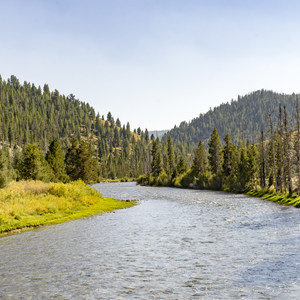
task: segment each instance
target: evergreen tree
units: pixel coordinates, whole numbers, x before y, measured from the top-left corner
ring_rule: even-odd
[[[149,140],[149,134],[147,128],[145,130],[145,139],[147,143]]]
[[[65,182],[69,182],[69,178],[66,173],[64,159],[60,143],[56,140],[54,140],[50,143],[48,152],[46,154],[46,159],[54,174],[54,180]]]
[[[167,174],[169,178],[171,177],[174,172],[174,163],[175,165],[174,157],[174,153],[173,144],[171,136],[168,137],[167,155]]]
[[[162,161],[161,152],[160,152],[158,143],[155,139],[152,144],[151,157],[152,155],[151,169],[151,173],[152,173],[154,177],[158,177],[162,172],[163,170],[162,165]]]
[[[209,143],[209,163],[212,173],[218,175],[220,174],[222,165],[222,150],[221,152],[222,147],[220,139],[216,128],[215,127],[211,135],[211,137]]]
[[[72,181],[80,178],[79,173],[78,162],[79,158],[78,147],[79,149],[79,144],[78,140],[74,137],[70,140],[71,144],[66,154],[65,159],[66,172],[69,177]]]
[[[199,177],[199,175],[203,175],[206,174],[207,170],[207,160],[206,155],[205,148],[202,142],[203,141],[200,141],[197,148],[195,152],[195,155],[192,166],[192,170],[193,174],[197,177]]]
[[[111,123],[113,120],[113,118],[111,112],[108,112],[107,117],[107,121]]]
[[[114,147],[119,147],[120,145],[120,133],[118,128],[116,126],[114,129],[114,134],[113,143]]]
[[[249,179],[248,174],[248,164],[247,153],[245,147],[242,147],[240,151],[240,156],[238,164],[237,175],[237,181],[238,187],[239,185],[238,191],[242,192],[246,190],[247,184]]]
[[[32,144],[27,144],[23,153],[22,158],[18,164],[17,169],[18,170],[20,179],[29,180],[29,179],[36,180],[40,180],[48,182],[54,179],[54,175],[37,144],[36,143]]]
[[[66,163],[66,170],[71,180],[76,180],[80,179],[87,183],[96,182],[98,179],[98,164],[96,160],[93,156],[93,152],[89,145],[84,141],[79,142],[75,137],[71,141],[71,145],[67,152],[65,161]]]
[[[116,122],[116,126],[120,127],[121,129],[121,122],[119,118],[117,118]]]
[[[235,171],[235,167],[237,160],[236,154],[235,147],[231,142],[231,138],[229,134],[227,134],[224,139],[225,143],[225,145],[223,151],[223,172],[225,176],[229,176],[233,174]]]
[[[179,160],[176,166],[175,173],[176,171],[176,176],[178,176],[185,173],[188,169],[188,167],[183,157],[181,156],[179,159]]]
[[[85,141],[81,141],[78,148],[78,164],[77,162],[78,174],[79,178],[77,179],[80,179],[87,183],[96,182],[97,182],[98,179],[97,174],[97,162],[95,158],[93,156],[93,152],[89,146]]]

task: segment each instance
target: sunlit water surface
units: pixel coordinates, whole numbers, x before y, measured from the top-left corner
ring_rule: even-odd
[[[139,205],[131,208],[30,231],[0,239],[0,299],[45,299],[49,298],[66,299],[300,299],[300,209],[282,206],[247,196],[230,194],[219,192],[135,186],[135,183],[106,183],[93,186],[107,196],[122,199],[139,199]]]

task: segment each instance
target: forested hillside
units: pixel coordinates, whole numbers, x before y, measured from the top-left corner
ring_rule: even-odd
[[[2,146],[7,147],[12,150],[17,151],[24,149],[26,144],[36,143],[45,155],[51,141],[58,139],[65,153],[70,143],[70,139],[75,138],[87,142],[99,164],[99,176],[105,178],[123,177],[124,176],[133,177],[146,171],[148,163],[147,158],[149,139],[147,130],[144,132],[139,129],[135,133],[131,132],[129,122],[125,125],[121,123],[119,119],[114,120],[112,114],[108,113],[106,120],[98,114],[94,110],[89,104],[80,101],[72,94],[68,96],[62,95],[57,90],[51,91],[46,83],[42,88],[26,82],[22,85],[15,76],[11,76],[7,81],[0,79],[0,116],[1,120],[0,139]]]
[[[117,178],[128,177],[133,178],[150,170],[151,166],[151,145],[155,136],[149,137],[148,130],[143,131],[139,128],[131,131],[130,124],[122,124],[119,118],[115,119],[109,111],[106,117],[101,116],[88,104],[77,99],[72,94],[67,96],[60,94],[58,90],[51,91],[46,83],[42,88],[26,82],[21,84],[15,76],[11,76],[8,80],[2,80],[0,75],[0,148],[2,148],[3,167],[0,166],[0,171],[4,169],[9,170],[9,175],[3,176],[18,179],[36,177],[40,179],[52,177],[41,175],[35,176],[29,175],[25,176],[22,168],[17,168],[27,145],[31,145],[25,153],[35,153],[35,157],[40,157],[39,149],[46,159],[49,147],[55,140],[60,144],[54,147],[62,148],[63,154],[59,155],[65,159],[67,175],[72,179],[82,178],[86,181],[96,181],[107,178]],[[84,162],[83,156],[90,157],[90,151],[94,161],[95,168],[92,179],[76,170],[72,170],[73,156],[79,161],[82,157],[82,162],[76,167],[84,170],[90,162]],[[189,159],[193,148],[179,142],[175,150],[177,156],[183,155]],[[40,165],[44,165],[44,160],[38,159]],[[36,143],[37,147],[32,144]]]
[[[260,131],[266,127],[266,122],[270,113],[272,116],[272,120],[276,128],[278,124],[278,110],[279,104],[286,107],[287,113],[291,121],[290,125],[294,126],[296,113],[295,106],[295,102],[297,95],[286,95],[264,90],[260,90],[249,94],[243,97],[239,96],[237,100],[219,106],[212,109],[205,114],[201,114],[190,122],[182,122],[179,127],[174,127],[170,132],[175,143],[179,142],[186,142],[196,144],[201,140],[207,142],[214,127],[217,129],[222,141],[227,133],[232,137],[234,143],[239,143],[240,140],[244,140],[257,141],[260,135]],[[163,137],[166,141],[167,136]]]
[[[175,163],[174,158],[172,139],[170,135],[168,137],[168,154],[167,165],[163,166],[161,162],[161,146],[156,142],[153,143],[151,153],[152,157],[151,172],[138,178],[139,183],[147,185],[172,186],[181,187],[232,191],[236,192],[259,191],[258,195],[272,194],[280,192],[284,196],[276,197],[276,199],[281,202],[288,192],[286,203],[299,206],[299,197],[296,203],[294,200],[298,196],[292,197],[293,192],[300,195],[300,115],[299,100],[297,99],[294,103],[296,114],[292,121],[296,124],[295,128],[290,126],[291,120],[288,116],[286,108],[279,104],[276,122],[279,126],[278,130],[274,130],[274,123],[271,118],[266,118],[258,143],[251,143],[243,141],[238,145],[234,144],[229,134],[226,134],[223,146],[220,137],[216,128],[213,129],[208,142],[208,152],[201,139],[193,156],[193,162],[190,169],[182,162]],[[266,142],[264,138],[264,130],[270,130],[270,137]]]

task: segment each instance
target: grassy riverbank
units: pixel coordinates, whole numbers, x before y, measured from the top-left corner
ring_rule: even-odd
[[[292,206],[299,208],[300,208],[300,196],[296,194],[291,194],[293,195],[277,193],[275,191],[271,190],[266,190],[262,189],[260,190],[256,190],[250,191],[246,193],[248,195],[258,197],[263,199],[266,200],[278,203],[283,205]]]
[[[79,181],[66,184],[60,183],[45,183],[37,181],[25,181],[21,182],[12,182],[5,188],[0,190],[0,236],[13,231],[18,231],[28,229],[39,226],[60,223],[99,213],[108,212],[118,209],[129,207],[134,204],[130,202],[126,202],[104,197],[99,192]]]
[[[214,188],[213,184],[203,187],[196,182],[190,183],[190,181],[185,182],[184,180],[180,180],[181,178],[169,182],[166,177],[154,177],[150,174],[146,174],[139,177],[137,181],[139,185],[152,186],[159,186],[180,188],[187,189],[211,190],[220,191],[224,191],[232,193],[242,193],[246,194],[250,196],[258,197],[262,199],[274,202],[280,204],[300,208],[300,196],[296,194],[291,195],[287,193],[283,194],[284,193],[276,193],[274,188],[266,189],[262,189],[246,191],[240,191],[232,190],[227,187],[222,189],[222,185],[215,185],[220,188]]]

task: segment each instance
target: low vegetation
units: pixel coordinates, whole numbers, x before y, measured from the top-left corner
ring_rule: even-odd
[[[269,189],[262,189],[260,190],[255,190],[247,192],[248,195],[262,198],[263,199],[274,202],[284,205],[293,206],[299,208],[300,208],[300,196],[295,193],[291,194],[284,194],[278,193],[273,189],[267,190]]]
[[[129,207],[134,204],[130,202],[126,202],[104,197],[96,190],[88,186],[83,181],[78,181],[66,184],[60,183],[47,183],[39,181],[23,181],[19,182],[12,182],[6,187],[0,190],[0,235],[17,230],[23,230],[27,228],[32,228],[37,226],[64,222],[82,217],[105,212],[109,212],[118,209]]]

